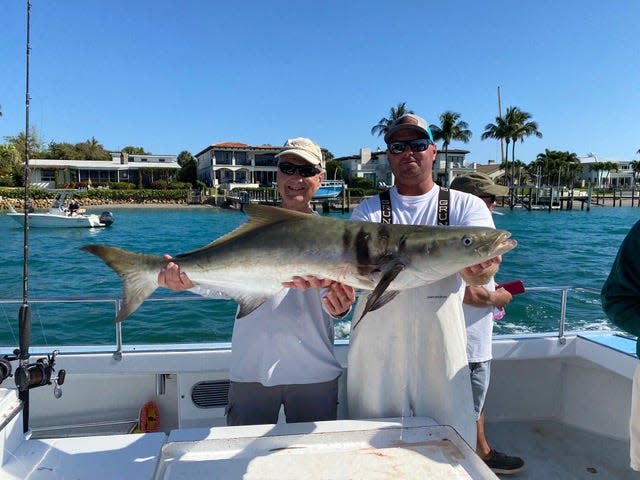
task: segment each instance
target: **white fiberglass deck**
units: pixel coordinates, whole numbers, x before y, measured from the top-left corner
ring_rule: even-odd
[[[32,440],[23,441],[13,453],[6,456],[0,472],[3,479],[49,480],[54,479],[198,479],[202,478],[239,479],[407,479],[418,478],[441,479],[496,479],[494,475],[451,427],[438,425],[430,419],[413,417],[406,419],[384,419],[372,421],[345,421],[176,430],[168,436],[162,433]]]
[[[170,435],[169,442],[164,448],[156,479],[192,478],[261,479],[393,479],[427,478],[432,479],[492,479],[496,477],[451,427],[438,425],[430,419],[413,417],[406,419],[385,419],[373,421],[341,421],[245,427],[226,427],[210,430],[175,432]]]

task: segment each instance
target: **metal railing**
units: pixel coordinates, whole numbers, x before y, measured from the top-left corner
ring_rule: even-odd
[[[558,322],[558,330],[557,337],[560,344],[566,344],[565,331],[567,304],[569,292],[581,292],[599,295],[600,291],[596,289],[590,288],[563,285],[559,286],[527,287],[524,296],[528,293],[555,292],[560,292],[560,310]],[[113,303],[115,316],[121,307],[122,299],[120,298],[93,296],[68,296],[66,297],[57,297],[35,298],[30,299],[30,303],[35,304],[66,303]],[[190,295],[157,296],[146,299],[145,302],[168,302],[199,301],[218,300],[223,299],[228,300],[229,298],[220,293],[217,297]],[[115,351],[113,352],[114,358],[118,360],[122,359],[123,349],[122,323],[114,323],[115,335]],[[0,305],[5,304],[21,304],[23,299],[13,298],[0,298]]]
[[[558,330],[558,342],[563,345],[566,343],[565,333],[566,314],[568,295],[570,291],[577,292],[582,292],[596,294],[600,295],[600,291],[596,289],[583,287],[565,286],[551,286],[547,287],[527,287],[525,293],[546,292],[561,291],[561,303]]]

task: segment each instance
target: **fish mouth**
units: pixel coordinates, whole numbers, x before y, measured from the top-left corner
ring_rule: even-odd
[[[511,233],[507,231],[502,231],[490,245],[489,244],[488,252],[494,256],[497,256],[507,252],[513,249],[517,246],[518,242],[514,239],[510,239]]]
[[[512,234],[510,232],[502,230],[497,232],[495,238],[491,239],[492,235],[487,238],[485,236],[485,242],[476,249],[476,254],[482,258],[488,259],[496,257],[511,250],[517,246],[517,241],[509,238]]]

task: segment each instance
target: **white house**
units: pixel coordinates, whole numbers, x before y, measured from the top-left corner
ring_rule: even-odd
[[[81,160],[35,159],[29,160],[29,179],[30,183],[46,188],[54,188],[62,184],[77,183],[97,184],[111,182],[128,182],[138,185],[141,174],[146,183],[157,179],[164,178],[168,175],[174,175],[181,168],[177,161],[177,155],[130,155],[123,153],[113,153],[111,161]]]
[[[618,160],[609,158],[601,157],[595,154],[589,154],[583,157],[578,158],[583,166],[583,170],[579,176],[579,179],[589,182],[593,182],[599,187],[621,187],[630,188],[633,186],[634,178],[633,168],[631,164],[632,160]],[[604,163],[613,163],[617,165],[617,170],[602,170],[594,167]]]
[[[271,186],[276,178],[278,160],[275,156],[284,149],[283,147],[268,145],[253,146],[237,142],[221,142],[207,147],[194,155],[197,161],[197,178],[203,181],[210,186],[218,186],[224,184],[250,184],[254,186],[262,185]],[[326,149],[321,147],[324,156]]]

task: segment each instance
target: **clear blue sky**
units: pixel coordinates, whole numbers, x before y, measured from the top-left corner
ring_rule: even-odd
[[[496,87],[501,86],[503,111],[513,105],[532,114],[544,138],[529,138],[516,146],[516,157],[528,163],[546,148],[617,160],[637,159],[640,146],[640,1],[544,0],[532,2],[460,0],[436,1],[366,1],[326,0],[272,1],[162,0],[32,0],[31,121],[45,141],[78,143],[94,136],[110,151],[132,144],[157,154],[193,153],[220,141],[281,145],[287,137],[309,136],[337,156],[356,154],[361,147],[384,147],[382,139],[369,134],[372,126],[400,101],[433,124],[444,110],[458,111],[474,133],[470,143],[450,145],[472,151],[467,160],[483,163],[500,157],[498,142],[479,140],[486,124],[493,123],[498,112]],[[24,130],[25,0],[3,0],[0,4],[0,106],[0,139]]]

